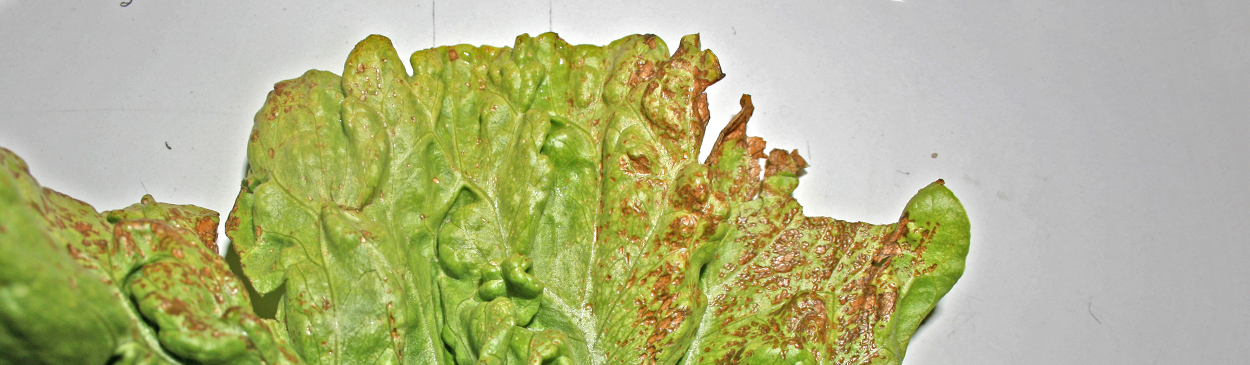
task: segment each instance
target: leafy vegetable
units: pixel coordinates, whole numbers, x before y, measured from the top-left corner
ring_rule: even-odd
[[[657,36],[628,36],[606,46],[570,45],[551,33],[519,37],[513,47],[442,46],[412,54],[410,75],[387,38],[371,35],[352,50],[341,76],[318,70],[277,84],[256,117],[248,148],[249,169],[226,227],[247,278],[259,293],[283,292],[275,319],[258,319],[237,282],[214,252],[216,212],[153,202],[150,197],[125,210],[98,214],[89,206],[37,186],[14,155],[0,154],[11,173],[0,180],[3,223],[0,230],[0,350],[0,363],[119,363],[544,364],[899,363],[918,324],[961,275],[968,246],[968,221],[960,203],[939,181],[919,190],[896,223],[876,225],[805,216],[791,194],[806,163],[796,152],[774,150],[765,155],[763,140],[745,135],[753,107],[748,96],[703,163],[696,160],[709,117],[705,89],[723,77],[715,54],[700,48],[698,36],[685,36],[673,54]],[[64,308],[38,311],[56,301]]]
[[[256,316],[246,295],[239,295],[242,284],[228,271],[215,246],[218,213],[194,206],[156,203],[150,195],[128,208],[99,214],[91,206],[40,186],[29,174],[25,162],[6,149],[0,149],[0,350],[0,364],[177,364],[186,363],[227,364],[303,364],[295,352],[270,330],[271,322]]]
[[[918,323],[961,274],[968,241],[967,221],[957,200],[939,182],[919,192],[898,223],[880,226],[804,217],[790,194],[805,163],[796,153],[773,151],[762,169],[763,141],[744,135],[751,101],[722,135],[707,164],[695,160],[709,118],[704,89],[723,77],[715,54],[700,50],[697,36],[686,36],[672,56],[655,36],[629,36],[604,47],[569,45],[552,34],[520,37],[513,48],[457,46],[429,49],[412,54],[410,76],[386,37],[370,36],[350,54],[342,78],[319,70],[278,84],[257,116],[249,148],[250,171],[227,225],[247,274],[262,293],[287,285],[280,316],[295,346],[311,364],[392,361],[398,363],[678,363],[771,362],[788,361],[897,363]]]

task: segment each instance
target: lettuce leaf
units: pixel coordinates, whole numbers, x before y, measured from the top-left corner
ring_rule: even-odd
[[[766,158],[762,179],[757,179],[764,142],[754,137],[745,137],[746,118],[752,110],[749,97],[743,98],[744,111],[726,128],[709,158],[714,195],[736,207],[712,260],[703,273],[703,289],[710,302],[695,342],[687,356],[691,363],[777,363],[898,364],[911,337],[923,319],[962,274],[969,241],[969,223],[960,203],[940,180],[924,188],[908,203],[898,223],[879,225],[803,216],[801,207],[791,195],[798,183],[797,174],[807,164],[797,153],[774,150]]]
[[[698,35],[685,36],[673,53],[655,35],[631,35],[605,46],[571,45],[549,32],[538,37],[520,36],[512,47],[446,46],[413,53],[410,74],[387,38],[370,35],[352,50],[341,76],[318,70],[277,84],[256,116],[248,147],[249,169],[225,228],[248,281],[259,293],[281,293],[275,319],[258,317],[241,281],[216,254],[218,213],[194,206],[158,203],[149,195],[130,208],[100,213],[87,204],[39,186],[20,157],[0,148],[0,364],[638,364],[816,363],[825,364],[899,364],[918,325],[962,275],[969,244],[969,222],[961,204],[939,179],[918,191],[897,221],[879,225],[806,216],[792,194],[807,163],[796,151],[766,150],[764,141],[745,132],[754,107],[744,94],[741,110],[720,134],[706,161],[696,160],[709,118],[705,89],[725,76],[714,53],[700,49]]]
[[[674,53],[656,36],[628,36],[606,46],[570,45],[550,32],[537,37],[519,36],[512,47],[444,46],[413,53],[410,75],[387,38],[370,35],[352,50],[341,76],[318,70],[277,84],[256,116],[248,148],[249,169],[226,227],[247,277],[261,294],[285,288],[275,323],[302,359],[313,364],[376,363],[434,364],[465,363],[853,363],[898,364],[918,324],[961,275],[968,246],[968,222],[961,205],[939,180],[918,192],[895,223],[876,225],[805,216],[791,194],[806,163],[797,153],[775,150],[765,156],[763,140],[745,135],[752,108],[748,97],[703,164],[696,159],[709,117],[705,89],[723,77],[716,55],[700,48],[698,36],[685,36]]]
[[[239,280],[230,273],[215,247],[218,213],[194,206],[157,203],[150,195],[127,209],[97,213],[92,206],[41,186],[30,176],[25,162],[6,149],[0,148],[0,364],[303,364],[298,355],[270,330],[271,322],[256,316]]]

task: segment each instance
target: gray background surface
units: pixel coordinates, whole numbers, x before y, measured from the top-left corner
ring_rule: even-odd
[[[228,213],[241,180],[251,120],[274,83],[316,68],[338,73],[354,44],[372,32],[389,36],[402,56],[438,44],[511,45],[516,34],[555,31],[571,43],[605,44],[630,33],[658,33],[674,50],[681,35],[701,32],[704,47],[716,52],[728,77],[708,90],[715,132],[736,112],[738,95],[752,93],[757,109],[750,131],[780,148],[797,149],[812,164],[796,194],[808,213],[855,221],[892,222],[914,191],[941,177],[963,201],[974,227],[966,274],[912,341],[906,364],[1243,363],[1250,355],[1250,242],[1247,238],[1250,168],[1250,1],[840,1],[821,3],[638,1],[608,5],[585,5],[571,1],[451,2],[185,2],[136,0],[125,8],[117,1],[0,1],[0,145],[24,157],[39,182],[105,210],[125,207],[149,192],[162,201],[195,204]]]

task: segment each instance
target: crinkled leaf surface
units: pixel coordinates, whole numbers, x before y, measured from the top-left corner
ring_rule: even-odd
[[[806,163],[796,153],[774,150],[767,156],[761,179],[756,178],[761,168],[755,160],[762,157],[763,140],[745,135],[745,123],[752,109],[749,97],[743,97],[744,111],[724,130],[710,158],[712,195],[734,206],[725,234],[717,239],[716,254],[704,273],[703,290],[711,302],[689,357],[695,363],[827,363],[848,364],[901,362],[909,339],[921,321],[961,275],[969,241],[967,217],[957,199],[938,181],[924,188],[907,204],[898,223],[883,225],[847,222],[821,217],[805,217],[791,193],[798,184],[797,173]]]
[[[318,70],[277,84],[256,117],[248,148],[249,171],[226,226],[247,276],[262,294],[286,287],[276,322],[307,363],[486,364],[778,363],[897,364],[918,324],[961,275],[968,244],[968,221],[958,201],[939,181],[921,190],[894,224],[878,225],[805,217],[791,195],[806,162],[795,153],[776,150],[764,156],[764,141],[744,134],[752,108],[748,97],[704,164],[696,160],[709,117],[704,89],[723,77],[715,54],[700,48],[697,35],[684,37],[674,53],[655,36],[628,36],[605,46],[570,45],[549,32],[538,37],[520,36],[512,47],[443,46],[413,53],[410,74],[386,37],[370,36],[353,49],[341,76]]]
[[[8,150],[0,149],[0,364],[185,364],[302,364],[297,354],[270,331],[270,322],[256,316],[239,280],[228,271],[215,246],[218,214],[200,207],[157,203],[149,196],[127,209],[98,213],[89,205],[38,185],[28,172],[25,162]]]

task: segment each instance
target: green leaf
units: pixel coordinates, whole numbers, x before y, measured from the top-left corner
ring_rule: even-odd
[[[657,363],[810,361],[898,363],[917,325],[960,275],[967,248],[967,220],[958,202],[940,183],[921,190],[898,223],[882,226],[805,217],[791,195],[805,162],[794,152],[763,153],[763,141],[744,134],[751,107],[748,99],[705,163],[696,160],[709,115],[704,90],[723,77],[716,55],[701,49],[696,35],[684,37],[673,54],[657,36],[628,36],[606,46],[570,45],[549,32],[538,37],[520,36],[512,47],[443,46],[413,53],[409,75],[388,39],[373,35],[359,43],[348,58],[341,77],[318,70],[278,83],[257,115],[248,148],[249,170],[226,228],[248,277],[262,294],[287,286],[276,320],[304,359],[315,364],[374,363]]]
[[[606,46],[570,45],[551,33],[518,37],[513,47],[442,46],[412,54],[410,75],[387,38],[371,35],[353,49],[341,76],[318,70],[277,84],[258,113],[248,147],[249,169],[225,228],[246,274],[262,294],[286,287],[275,319],[257,318],[239,281],[216,254],[217,213],[199,207],[158,203],[149,195],[127,209],[98,213],[90,205],[38,186],[20,158],[0,148],[0,363],[219,364],[601,364],[808,363],[899,364],[918,325],[962,274],[969,243],[969,223],[962,206],[940,180],[918,191],[896,222],[880,225],[806,216],[792,194],[807,163],[794,151],[764,151],[764,140],[745,134],[753,108],[748,95],[703,164],[696,159],[709,117],[704,89],[724,77],[715,54],[701,49],[697,35],[685,36],[672,54],[656,36],[628,36]]]
[[[940,180],[920,190],[907,205],[898,223],[879,225],[803,216],[801,206],[790,196],[798,182],[797,173],[807,164],[795,153],[775,150],[768,155],[761,179],[755,178],[761,169],[756,160],[762,157],[763,141],[745,136],[746,121],[752,110],[749,97],[743,97],[744,110],[724,132],[710,158],[715,196],[736,207],[714,257],[704,272],[703,288],[710,302],[697,339],[687,356],[690,363],[844,363],[899,364],[911,336],[923,319],[962,274],[969,241],[969,223],[961,205]]]
[[[249,148],[250,172],[227,226],[246,273],[260,292],[270,292],[285,282],[288,287],[279,316],[295,346],[312,363],[371,361],[414,363],[495,361],[524,362],[551,356],[570,356],[582,362],[617,345],[604,342],[589,346],[612,326],[585,309],[619,299],[614,295],[593,295],[626,281],[625,275],[607,284],[594,281],[589,271],[616,251],[595,248],[599,221],[600,166],[605,152],[624,155],[652,148],[656,176],[646,180],[661,183],[693,161],[707,116],[703,88],[721,77],[713,55],[697,51],[697,38],[688,38],[682,49],[695,49],[671,61],[663,43],[653,36],[631,36],[606,47],[570,46],[550,33],[537,38],[519,37],[514,48],[454,46],[419,51],[410,58],[415,74],[407,75],[388,40],[374,35],[358,44],[345,66],[342,79],[317,70],[277,85],[257,117]],[[646,193],[651,205],[662,204],[664,186],[655,185]],[[652,122],[662,124],[665,140],[643,130]],[[555,348],[543,354],[530,354],[530,347]],[[633,313],[623,308],[612,315]]]
[[[76,211],[57,206],[67,198],[49,190],[42,190],[29,175],[25,162],[8,150],[0,149],[0,272],[0,354],[0,364],[42,363],[57,364],[105,363],[124,342],[139,340],[126,337],[136,327],[115,288],[105,283],[111,277],[80,266],[71,255],[94,258],[107,252],[107,242],[97,247],[95,239],[106,233],[104,225],[89,221],[74,226]],[[84,236],[83,245],[65,245],[60,236],[70,236],[76,226],[81,228],[79,235]],[[96,268],[107,267],[107,263],[92,259],[90,265]],[[83,249],[93,250],[87,254],[81,253]]]
[[[158,203],[146,195],[140,203],[122,210],[98,213],[89,205],[42,187],[31,177],[24,162],[9,150],[0,150],[0,252],[0,363],[112,364],[303,364],[292,349],[271,333],[267,322],[255,316],[238,280],[229,272],[216,249],[217,213],[195,206]]]

